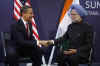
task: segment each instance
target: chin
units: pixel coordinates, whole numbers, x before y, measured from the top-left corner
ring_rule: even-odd
[[[33,20],[31,19],[27,21],[31,22]]]

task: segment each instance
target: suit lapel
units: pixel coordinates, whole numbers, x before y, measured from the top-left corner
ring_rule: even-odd
[[[20,27],[19,28],[22,32],[23,30],[23,33],[26,38],[28,38],[26,29],[24,24],[22,20],[20,20],[19,23]],[[32,29],[32,24],[30,22],[30,38],[28,39],[35,39],[33,35],[31,34],[33,34]]]
[[[17,23],[21,26],[20,27],[19,29],[23,32],[24,36],[27,36],[27,32],[24,24],[22,20],[21,20]]]

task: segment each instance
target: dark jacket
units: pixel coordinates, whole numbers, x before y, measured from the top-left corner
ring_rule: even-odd
[[[30,55],[29,56],[33,54],[31,53],[34,53],[38,51],[39,52],[40,52],[40,50],[38,46],[37,47],[37,42],[35,38],[34,37],[33,35],[32,37],[32,28],[30,30],[30,36],[29,38],[25,27],[23,22],[21,21],[23,20],[19,20],[19,21],[12,25],[11,28],[11,33],[12,39],[15,43],[15,46],[17,50],[19,53],[17,53],[23,56],[26,55],[26,56]],[[38,54],[37,52],[37,56],[38,55],[41,53]],[[32,25],[30,26],[32,27]]]
[[[69,49],[73,48],[77,49],[77,55],[84,58],[88,58],[90,53],[91,48],[93,41],[93,30],[92,26],[91,26],[88,24],[83,22],[81,23],[71,23],[73,24],[69,25],[68,30],[65,34],[64,36],[59,39],[55,40],[55,44],[57,45],[58,43],[61,44],[63,39],[63,41],[69,41],[69,48],[68,46]]]
[[[14,23],[11,27],[11,31],[12,39],[16,41],[17,45],[20,46],[33,47],[35,48],[36,47],[36,43],[37,43],[35,39],[32,35],[32,29],[31,27],[30,34],[31,32],[30,37],[31,38],[28,37],[26,29],[23,22],[21,21],[23,20],[19,20],[18,23],[17,21],[15,25]],[[32,25],[30,26],[32,27]]]
[[[23,20],[19,20],[18,23],[17,21],[15,25],[14,23],[11,27],[11,32],[12,40],[15,41],[16,51],[18,52],[16,52],[18,56],[26,57],[30,57],[32,60],[33,62],[34,60],[35,65],[33,66],[40,66],[41,64],[41,55],[42,57],[40,49],[37,45],[37,42],[35,38],[34,37],[33,35],[32,37],[32,24],[30,24],[30,36],[28,36],[26,29],[23,22],[21,21]]]

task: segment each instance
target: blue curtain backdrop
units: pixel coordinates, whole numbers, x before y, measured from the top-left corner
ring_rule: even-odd
[[[61,10],[63,6],[64,0],[31,0],[32,5],[35,15],[36,22],[38,25],[39,34],[41,39],[46,39],[44,40],[50,39],[54,39],[54,37],[56,33],[57,27],[59,16],[61,14]],[[94,26],[94,30],[96,33],[95,52],[94,50],[95,54],[95,62],[100,62],[100,52],[99,54],[100,47],[99,49],[100,45],[100,29],[99,31],[100,25],[99,27],[100,23],[100,6],[96,4],[100,4],[100,1],[98,0],[84,0],[80,0],[81,4],[82,5],[89,11],[90,15],[87,19],[88,19],[89,24],[92,24]],[[5,31],[9,31],[10,27],[10,24],[14,23],[15,21],[12,16],[13,12],[13,0],[0,0],[0,32]],[[0,41],[0,60],[4,59],[3,58],[2,47],[1,39]],[[95,13],[95,15],[92,13],[90,12],[98,12],[99,15],[96,15]],[[96,5],[96,6],[94,9],[93,6]],[[93,1],[94,1],[96,2],[94,3]],[[85,2],[88,1],[90,2]]]
[[[47,39],[45,40],[50,39],[51,39],[55,36],[57,28],[58,21],[60,13],[61,13],[61,9],[63,6],[64,0],[31,0],[32,4],[33,10],[35,10],[35,15],[39,18],[37,19],[36,17],[36,23],[38,24],[38,28],[40,33],[39,34],[41,39]]]

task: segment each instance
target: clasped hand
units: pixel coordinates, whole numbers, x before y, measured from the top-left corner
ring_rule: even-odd
[[[39,44],[43,46],[47,47],[52,44],[53,44],[53,41],[51,40],[39,40]]]

